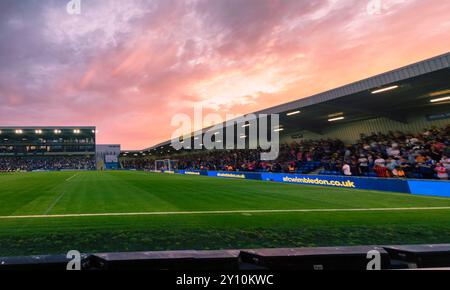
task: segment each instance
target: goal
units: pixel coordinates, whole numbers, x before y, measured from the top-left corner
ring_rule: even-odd
[[[178,160],[166,159],[162,159],[164,160],[155,160],[155,171],[160,172],[168,171],[172,171],[178,168],[177,166],[178,164]]]

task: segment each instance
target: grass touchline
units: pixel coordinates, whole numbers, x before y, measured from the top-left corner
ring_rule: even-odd
[[[35,215],[13,216],[0,216],[0,219],[17,219],[40,218],[64,218],[75,217],[118,216],[128,216],[151,215],[185,215],[218,214],[229,214],[258,213],[275,213],[306,212],[304,213],[313,212],[343,212],[366,211],[413,211],[436,210],[450,210],[450,207],[408,207],[406,208],[358,208],[336,209],[297,209],[251,210],[247,210],[201,211],[157,212],[153,212],[107,213],[97,213],[75,214],[66,214],[44,215]]]

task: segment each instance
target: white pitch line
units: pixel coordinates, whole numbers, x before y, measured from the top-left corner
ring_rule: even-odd
[[[70,181],[70,180],[80,174],[78,173],[75,174],[65,180],[66,181]]]
[[[47,215],[61,199],[65,194],[65,191],[61,193],[55,200],[46,210],[44,213],[44,216],[48,216]],[[75,174],[65,180],[66,182],[70,181],[70,180],[80,174],[78,173]]]
[[[98,213],[76,214],[66,214],[44,215],[30,215],[8,216],[0,216],[0,219],[17,219],[40,218],[57,218],[80,217],[92,217],[115,216],[147,216],[170,215],[196,215],[219,214],[233,214],[256,213],[278,213],[303,212],[307,213],[312,212],[352,212],[375,211],[417,211],[440,210],[450,210],[450,207],[408,207],[406,208],[360,208],[338,209],[290,209],[268,210],[233,210],[225,211],[227,210],[215,211],[190,211],[168,212],[148,212],[114,213]]]
[[[65,192],[64,192],[60,194],[55,200],[46,210],[44,213],[44,216],[46,216],[54,207],[61,199],[64,196]]]

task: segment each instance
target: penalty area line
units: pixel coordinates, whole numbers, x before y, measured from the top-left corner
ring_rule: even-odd
[[[79,175],[79,173],[77,173],[73,175],[65,180],[65,181],[69,181],[73,178]]]
[[[57,197],[54,201],[46,210],[42,216],[49,216],[48,214],[62,198],[65,194],[66,193],[65,191],[58,195]],[[77,173],[73,175],[65,180],[66,183],[75,177],[79,175],[79,173]]]
[[[294,213],[329,212],[354,212],[387,211],[417,211],[440,210],[450,210],[450,207],[407,207],[403,208],[359,208],[337,209],[285,209],[263,210],[230,210],[208,211],[189,211],[167,212],[141,212],[119,213],[97,213],[75,214],[31,215],[4,216],[0,216],[0,220],[17,219],[59,218],[80,217],[97,217],[120,216],[151,216],[174,215],[205,215],[228,214],[249,214],[256,213],[254,214],[265,213]]]

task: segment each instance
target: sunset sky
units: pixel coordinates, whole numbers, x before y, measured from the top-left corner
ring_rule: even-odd
[[[193,114],[193,104],[201,102],[208,112],[243,114],[301,98],[450,51],[450,1],[438,0],[381,0],[381,10],[367,9],[367,5],[375,0],[136,0],[82,0],[81,15],[69,15],[66,10],[67,0],[0,0],[0,126],[93,125],[98,127],[98,143],[120,143],[124,149],[141,149],[169,139],[176,128],[171,126],[171,118],[178,113]]]

